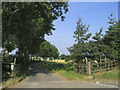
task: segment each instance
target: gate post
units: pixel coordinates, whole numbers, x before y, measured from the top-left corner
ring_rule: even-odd
[[[86,62],[85,66],[86,64],[86,75],[88,75],[88,61],[86,56],[85,58]]]
[[[92,62],[88,61],[88,75],[91,76],[91,63]]]
[[[11,63],[11,77],[14,77],[14,63]]]
[[[86,59],[87,63],[86,61],[86,74],[89,76],[91,76],[91,62]]]
[[[14,60],[14,63],[11,63],[11,77],[15,77],[16,75],[16,69],[15,71],[16,67],[16,57]]]

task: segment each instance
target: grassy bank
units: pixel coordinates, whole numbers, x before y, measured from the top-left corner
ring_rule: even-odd
[[[112,70],[112,71],[101,73],[95,74],[93,75],[93,79],[103,79],[114,80],[118,80],[118,70]]]
[[[7,80],[2,82],[2,88],[9,88],[20,82],[25,80],[26,76],[26,74],[23,75],[22,74],[19,78],[18,76],[14,78],[11,78]]]
[[[30,69],[28,69],[32,66],[31,65],[25,66],[26,65],[22,66],[19,68],[18,67],[18,72],[19,72],[14,78],[10,78],[10,75],[9,78],[5,79],[5,77],[2,82],[2,88],[9,88],[15,85],[20,82],[25,80],[28,75],[29,77],[30,73]]]
[[[75,74],[74,71],[71,71],[61,70],[59,71],[55,71],[58,73],[62,76],[66,78],[68,80],[75,80],[82,79],[86,76],[79,74]]]

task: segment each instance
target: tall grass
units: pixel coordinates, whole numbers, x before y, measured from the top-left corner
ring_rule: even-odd
[[[111,70],[113,71],[105,72],[102,74],[97,75],[93,75],[93,79],[103,79],[114,80],[118,80],[118,70]]]
[[[55,71],[57,72],[62,76],[69,80],[74,80],[83,79],[84,77],[84,75],[79,74],[75,74],[74,71],[71,71],[61,70],[59,71]]]
[[[25,80],[26,76],[25,74],[23,75],[22,75],[19,77],[11,78],[6,81],[3,81],[2,84],[2,88],[9,88],[16,84],[17,83],[21,81]]]

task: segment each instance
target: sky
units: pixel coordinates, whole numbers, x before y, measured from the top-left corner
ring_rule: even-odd
[[[92,33],[93,37],[97,31],[98,33],[101,27],[103,27],[103,32],[101,33],[105,34],[105,32],[107,29],[109,25],[108,22],[109,21],[108,16],[110,16],[111,13],[113,13],[113,17],[115,17],[117,21],[118,19],[118,3],[116,2],[69,2],[69,8],[68,6],[69,11],[66,15],[65,13],[65,21],[62,22],[60,18],[54,21],[53,24],[56,26],[53,26],[57,29],[56,30],[51,32],[54,33],[50,36],[47,36],[46,34],[45,39],[51,43],[51,44],[55,45],[58,50],[60,54],[66,54],[66,55],[70,54],[68,50],[67,51],[67,47],[68,47],[72,46],[75,42],[75,39],[73,37],[74,34],[73,33],[75,30],[79,16],[80,16],[84,24],[89,25],[90,25],[88,32],[88,33]]]
[[[51,44],[55,45],[58,50],[60,54],[66,54],[66,55],[70,54],[66,47],[68,47],[72,46],[75,42],[75,39],[73,37],[74,34],[73,33],[75,30],[79,16],[81,17],[84,24],[89,25],[90,25],[88,32],[88,33],[92,33],[93,37],[97,31],[98,33],[101,27],[103,27],[103,32],[101,33],[105,34],[105,32],[107,29],[109,25],[108,22],[108,15],[109,17],[112,12],[113,14],[113,16],[116,17],[116,21],[118,18],[118,1],[120,0],[108,0],[110,1],[106,0],[103,2],[99,1],[101,0],[96,0],[99,2],[94,2],[94,0],[84,0],[84,3],[83,0],[71,0],[71,2],[69,2],[69,8],[68,6],[69,11],[66,15],[65,13],[65,21],[62,22],[60,18],[54,21],[53,23],[55,26],[56,30],[51,32],[54,33],[50,36],[45,35],[45,39],[51,43]],[[16,49],[9,53],[11,54],[15,54],[15,52],[19,49]],[[120,19],[120,17],[119,16],[119,21]],[[119,13],[119,15],[120,15],[120,11]],[[81,2],[76,2],[79,1]],[[120,6],[119,9],[120,10]],[[91,2],[88,2],[89,1]]]

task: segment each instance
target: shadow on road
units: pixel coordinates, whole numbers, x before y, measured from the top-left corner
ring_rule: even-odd
[[[30,76],[34,76],[39,73],[48,74],[51,72],[49,71],[48,71],[43,68],[39,65],[40,61],[39,63],[37,62],[32,64],[31,65],[31,69],[29,75]]]
[[[53,72],[51,71],[54,71],[59,70],[57,71],[62,70],[70,71],[73,70],[73,65],[69,64],[58,63],[54,62],[42,61],[34,61],[33,63],[32,61],[31,68],[29,76],[32,76],[30,75],[34,76],[39,73],[44,74],[49,74]]]

